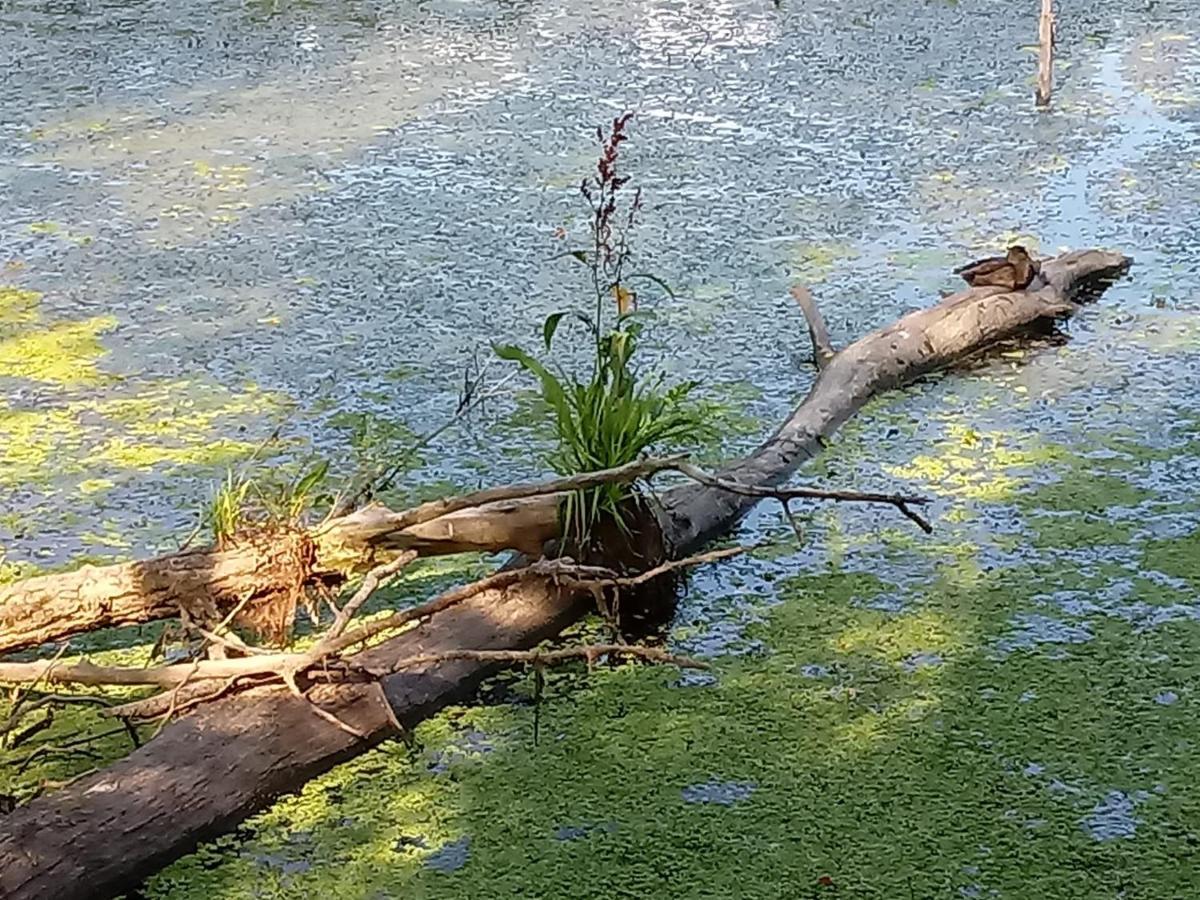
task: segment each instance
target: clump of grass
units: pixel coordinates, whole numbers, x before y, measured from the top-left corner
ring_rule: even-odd
[[[245,468],[227,470],[224,480],[217,485],[202,513],[202,522],[207,525],[213,540],[221,548],[235,542],[238,534],[251,530],[299,526],[304,522],[309,512],[322,502],[328,502],[330,498],[319,490],[328,475],[329,462],[321,460],[293,477],[281,480],[270,473],[252,474]]]
[[[204,512],[204,517],[207,522],[214,541],[219,546],[224,546],[232,540],[241,527],[246,515],[246,500],[253,482],[242,472],[235,472],[232,468],[227,470],[225,479],[217,485]]]
[[[596,176],[584,179],[579,189],[590,206],[590,247],[565,253],[588,268],[594,300],[593,314],[572,310],[551,313],[543,322],[543,342],[548,353],[561,323],[567,318],[584,324],[595,348],[590,369],[582,378],[557,366],[552,369],[519,347],[508,345],[494,347],[500,358],[517,362],[539,379],[542,397],[552,411],[557,445],[549,460],[556,472],[566,475],[618,466],[634,461],[651,451],[665,451],[699,443],[712,435],[704,407],[689,398],[698,382],[667,384],[662,373],[640,373],[633,363],[648,315],[639,309],[635,283],[649,284],[674,297],[667,283],[648,273],[625,273],[631,258],[629,237],[642,203],[638,188],[622,213],[620,202],[629,179],[618,172],[620,146],[627,138],[626,129],[631,113],[615,119],[608,135],[597,129],[601,150]],[[627,532],[626,502],[637,488],[613,484],[570,494],[563,507],[564,537],[569,547],[586,548],[597,525],[606,518]]]

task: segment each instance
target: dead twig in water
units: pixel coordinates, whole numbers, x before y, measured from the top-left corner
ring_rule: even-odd
[[[807,323],[813,350],[813,361],[818,370],[823,369],[836,354],[824,320],[809,289],[801,284],[795,284],[791,289],[790,293],[800,307]]]
[[[783,503],[795,499],[815,499],[845,502],[859,502],[885,504],[893,506],[927,533],[933,533],[932,525],[922,516],[909,507],[917,505],[925,505],[931,502],[929,498],[918,496],[801,487],[793,488],[772,488],[760,487],[722,479],[688,463],[677,463],[673,468],[690,478],[704,485],[751,497],[773,498]],[[790,519],[791,511],[784,506]]]
[[[1039,19],[1039,59],[1038,80],[1036,94],[1036,103],[1038,107],[1046,107],[1050,105],[1052,94],[1053,53],[1054,39],[1054,20],[1052,0],[1042,0],[1041,12]]]

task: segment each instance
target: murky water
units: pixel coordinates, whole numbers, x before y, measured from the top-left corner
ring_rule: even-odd
[[[994,4],[642,5],[637,8],[427,2],[398,10],[366,4],[212,3],[199,16],[192,7],[8,2],[0,18],[7,68],[0,86],[0,230],[5,285],[42,295],[5,337],[16,360],[0,364],[6,394],[0,538],[11,560],[62,563],[82,553],[138,553],[187,528],[207,484],[285,420],[288,454],[333,453],[348,442],[346,410],[403,430],[423,431],[451,414],[466,361],[494,337],[530,340],[546,311],[582,300],[585,285],[561,259],[555,228],[582,229],[576,182],[592,163],[591,128],[624,108],[638,113],[628,161],[650,204],[638,243],[642,256],[682,293],[656,332],[663,360],[678,373],[703,374],[716,393],[729,381],[754,385],[748,411],[772,422],[805,386],[791,359],[802,338],[784,289],[797,276],[813,282],[840,339],[927,302],[953,263],[1016,232],[1039,237],[1044,248],[1108,242],[1138,256],[1137,282],[1105,299],[1114,317],[1139,315],[1152,295],[1173,308],[1190,304],[1198,273],[1188,209],[1200,188],[1192,110],[1197,54],[1186,3],[1158,4],[1146,13],[1095,9],[1061,23],[1065,62],[1055,112],[1038,115],[1028,103],[1028,25]],[[537,463],[525,449],[498,455],[475,440],[444,441],[419,477],[466,482],[529,473]],[[1114,332],[1105,337],[1121,355],[1142,352]],[[972,33],[990,34],[992,51],[973,51]]]
[[[578,271],[554,256],[583,233],[582,204],[573,187],[592,165],[594,125],[633,109],[627,167],[648,198],[637,251],[680,295],[658,306],[654,353],[671,372],[705,379],[705,391],[735,403],[762,426],[730,436],[727,453],[751,446],[802,395],[812,375],[795,364],[806,336],[786,289],[797,278],[811,284],[839,343],[934,299],[955,264],[1023,236],[1049,254],[1061,246],[1113,245],[1138,259],[1132,275],[1069,325],[1069,344],[995,356],[968,373],[928,381],[866,414],[815,474],[835,485],[902,485],[934,495],[938,532],[927,540],[890,512],[846,507],[813,514],[805,545],[696,576],[672,641],[697,655],[770,657],[761,632],[786,578],[800,572],[879,577],[883,583],[846,601],[862,618],[919,622],[934,591],[974,590],[998,573],[1030,572],[1023,594],[975,643],[986,665],[1076,659],[1104,642],[1113,623],[1132,629],[1141,670],[1161,664],[1160,635],[1200,619],[1194,584],[1152,554],[1200,528],[1194,497],[1200,405],[1200,229],[1200,6],[1180,0],[1133,5],[1102,0],[1063,12],[1056,103],[1048,114],[1032,108],[1034,15],[986,1],[591,4],[512,2],[137,4],[9,0],[0,7],[0,540],[9,564],[61,565],[86,554],[124,557],[170,545],[190,528],[207,486],[284,422],[279,462],[330,454],[342,469],[442,422],[454,409],[465,366],[495,338],[534,344],[544,314],[587,298]],[[539,474],[542,439],[501,397],[475,426],[430,448],[412,480],[467,485]],[[1150,778],[1076,785],[1075,771],[1036,773],[1078,833],[1096,842],[1144,835],[1160,804]],[[771,774],[715,766],[690,773],[663,804],[702,788],[742,789],[730,811],[773,801]],[[787,670],[820,696],[851,704],[858,690],[833,644],[815,647]],[[955,672],[954,647],[920,640],[898,653],[893,668],[919,682]],[[489,843],[448,834],[436,841],[446,871],[486,865]],[[1190,687],[1168,678],[1143,698],[1158,716],[1184,715]],[[721,690],[722,673],[686,674],[672,694],[683,705]],[[471,740],[439,761],[495,757],[487,734],[468,731]],[[639,832],[624,824],[557,839],[568,848]],[[746,535],[791,534],[766,506],[748,520]],[[1013,696],[1025,708],[1053,701],[1053,690],[1030,682]],[[609,814],[553,816],[544,833],[606,820]],[[963,895],[987,895],[977,864],[964,862]],[[997,689],[983,686],[976,702],[997,703]],[[1039,834],[1048,812],[1020,826]],[[1077,579],[1058,585],[1044,566]]]

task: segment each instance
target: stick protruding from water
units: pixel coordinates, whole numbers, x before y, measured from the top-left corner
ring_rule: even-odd
[[[1054,33],[1053,0],[1043,0],[1039,22],[1039,64],[1036,101],[1038,107],[1047,107],[1051,103]]]

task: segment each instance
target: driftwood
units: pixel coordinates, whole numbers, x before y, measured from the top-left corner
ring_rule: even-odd
[[[971,288],[949,296],[936,305],[909,314],[845,347],[826,363],[808,395],[789,419],[755,453],[716,472],[718,478],[744,485],[776,487],[802,463],[819,453],[827,439],[874,395],[898,386],[1028,330],[1072,315],[1080,308],[1073,298],[1084,298],[1128,269],[1133,260],[1119,253],[1091,250],[1066,253],[1041,263],[1045,284],[1041,289],[1009,292],[997,287]],[[762,498],[693,485],[671,491],[664,502],[669,520],[665,529],[677,548],[696,547],[723,531]],[[816,332],[825,332],[823,322]]]
[[[403,660],[425,655],[430,663],[393,673],[376,682],[317,685],[311,699],[365,736],[361,741],[312,715],[307,702],[276,686],[218,700],[167,726],[157,738],[103,771],[86,777],[0,819],[0,895],[11,899],[107,897],[126,889],[204,840],[222,833],[278,795],[412,725],[448,703],[465,698],[502,663],[477,655],[467,659],[446,658],[463,649],[509,651],[536,646],[593,607],[587,591],[529,578],[502,590],[482,592],[434,616],[430,621],[349,659],[367,669],[388,671]],[[1042,264],[1047,284],[1039,290],[1006,293],[998,288],[969,289],[864,337],[829,358],[808,395],[784,425],[750,456],[721,470],[717,478],[740,487],[774,487],[822,447],[824,441],[871,397],[1031,328],[1076,312],[1074,300],[1096,279],[1112,279],[1131,262],[1120,254],[1088,251],[1061,256]],[[686,485],[665,494],[665,535],[674,556],[685,555],[734,524],[760,497],[751,492],[704,485]]]

